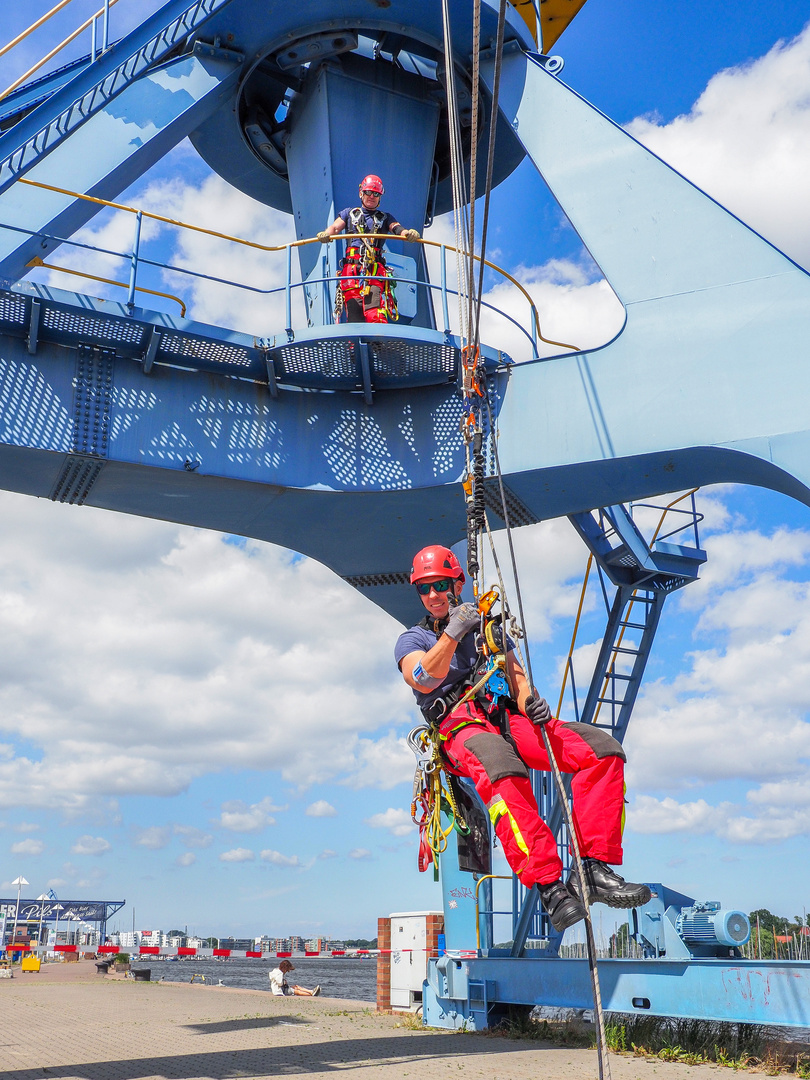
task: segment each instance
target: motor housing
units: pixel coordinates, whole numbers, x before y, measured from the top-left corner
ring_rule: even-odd
[[[730,947],[739,947],[747,943],[750,938],[751,929],[749,919],[743,912],[726,909],[721,909],[720,903],[715,901],[695,902],[690,907],[683,907],[676,919],[675,926],[677,931],[687,944],[704,946],[717,944]]]

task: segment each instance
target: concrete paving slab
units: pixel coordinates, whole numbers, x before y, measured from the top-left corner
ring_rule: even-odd
[[[3,1080],[228,1080],[300,1076],[318,1080],[345,1071],[355,1080],[380,1080],[461,1078],[472,1080],[596,1080],[596,1051],[564,1049],[488,1036],[408,1029],[400,1017],[378,1014],[361,1002],[327,998],[276,998],[266,992],[198,984],[145,983],[97,974],[92,960],[43,966],[41,972],[0,981],[0,1074]],[[718,1080],[716,1067],[691,1066],[610,1055],[613,1080],[710,1080]]]

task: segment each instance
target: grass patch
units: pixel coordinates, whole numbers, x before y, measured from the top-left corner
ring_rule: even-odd
[[[617,1014],[607,1014],[605,1026],[608,1046],[611,1052],[695,1065],[709,1063],[735,1070],[756,1070],[771,1075],[794,1075],[800,1080],[810,1080],[810,1046],[785,1041],[783,1036],[762,1025],[724,1023],[700,1020]],[[550,1020],[533,1018],[529,1007],[512,1007],[499,1026],[491,1028],[482,1034],[525,1040],[534,1040],[564,1047],[587,1048],[596,1046],[594,1026],[577,1019]]]

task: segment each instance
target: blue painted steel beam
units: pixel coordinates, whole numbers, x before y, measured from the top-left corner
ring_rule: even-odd
[[[54,150],[139,76],[165,59],[208,21],[211,15],[230,4],[233,0],[170,0],[164,6],[141,22],[134,30],[99,56],[94,63],[82,70],[0,138],[0,193],[32,167],[34,163]]]
[[[626,323],[615,339],[599,350],[522,365],[514,372],[500,418],[500,455],[509,486],[539,518],[724,480],[762,484],[810,502],[810,369],[805,361],[805,343],[810,335],[810,278],[807,273],[546,71],[538,60],[515,51],[506,56],[500,103],[527,151],[626,309]],[[485,65],[484,80],[491,80],[491,65]]]
[[[195,54],[182,56],[142,75],[89,117],[66,141],[62,141],[26,170],[26,180],[47,184],[111,201],[213,112],[230,93],[240,69],[239,57],[209,53],[205,46],[198,46]],[[2,227],[19,224],[34,232],[69,237],[102,209],[100,205],[53,191],[17,183],[0,190],[0,278],[13,282],[25,276],[28,261],[58,248],[59,243]]]
[[[55,91],[64,85],[90,64],[90,56],[86,55],[62,66],[33,81],[23,85],[0,101],[0,131],[4,131],[22,119],[24,115],[51,96]]]
[[[608,960],[598,962],[603,1008],[609,1012],[733,1022],[806,1027],[810,1016],[810,961],[686,960]],[[481,985],[486,984],[489,1004],[547,1005],[576,1009],[592,1009],[593,1001],[587,960],[570,959],[489,957],[477,959],[455,959],[450,956],[430,960],[423,994],[424,1022],[429,1026],[474,1029],[486,1027],[490,1018],[481,1001]]]

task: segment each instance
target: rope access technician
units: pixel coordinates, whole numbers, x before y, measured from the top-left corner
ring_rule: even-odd
[[[556,930],[561,931],[586,917],[576,873],[565,884],[555,838],[540,816],[527,767],[550,771],[540,728],[544,727],[561,772],[572,774],[573,818],[580,847],[589,900],[617,908],[633,908],[649,901],[651,894],[645,885],[627,882],[607,864],[622,864],[625,753],[618,741],[593,724],[565,723],[553,717],[546,701],[529,684],[509,640],[505,645],[511,699],[495,701],[482,692],[466,702],[459,701],[476,680],[475,673],[480,659],[476,632],[482,618],[473,603],[458,603],[465,575],[453,551],[438,545],[424,548],[416,554],[410,577],[428,614],[398,638],[394,657],[407,684],[412,688],[424,716],[441,741],[443,762],[450,773],[471,779],[484,804],[510,867],[528,889],[537,884],[543,906]]]
[[[349,233],[370,234],[357,239],[349,241],[339,274],[340,284],[335,311],[337,320],[345,308],[348,322],[385,323],[398,317],[393,284],[382,252],[384,240],[375,238],[375,234],[394,234],[408,241],[420,240],[420,233],[415,229],[406,229],[390,214],[379,209],[380,198],[384,193],[384,186],[379,176],[370,173],[360,182],[359,193],[361,206],[345,208],[328,228],[318,233],[317,238],[324,244],[347,228]]]

